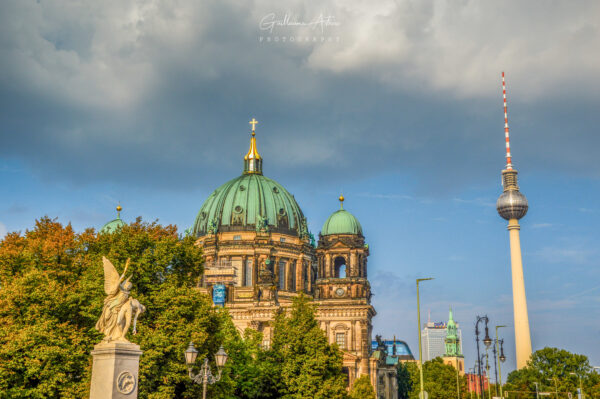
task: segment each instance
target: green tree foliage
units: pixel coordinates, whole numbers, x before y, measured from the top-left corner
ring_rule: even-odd
[[[140,398],[196,398],[201,390],[189,381],[182,354],[191,338],[199,351],[199,359],[216,351],[224,337],[221,329],[225,316],[212,308],[209,300],[193,288],[202,271],[202,254],[191,238],[179,239],[175,227],[144,223],[139,220],[111,234],[99,234],[90,229],[76,234],[72,228],[45,217],[36,222],[35,228],[22,234],[10,232],[0,244],[0,398],[80,398],[88,395],[91,367],[90,351],[103,337],[93,328],[101,312],[104,295],[101,256],[105,255],[121,270],[126,259],[131,257],[132,295],[148,308],[138,321],[138,335],[128,337],[144,349],[140,366]]]
[[[424,390],[428,392],[430,398],[443,399],[455,399],[457,396],[457,386],[456,369],[450,365],[444,364],[441,358],[436,358],[432,360],[425,362],[423,366],[424,382]],[[398,390],[399,399],[418,399],[420,390],[420,380],[419,369],[416,363],[410,362],[398,366]],[[464,376],[459,376],[459,385],[462,397],[466,389],[465,380]]]
[[[281,397],[288,399],[301,399],[305,398],[322,399],[347,399],[346,378],[342,370],[342,354],[337,345],[330,345],[324,333],[319,327],[315,317],[315,307],[306,296],[302,295],[295,299],[288,318],[283,311],[277,316],[274,325],[274,331],[272,349],[269,353],[270,361],[279,368]]]
[[[590,397],[600,396],[600,376],[590,365],[587,357],[583,355],[573,354],[565,350],[547,347],[533,353],[525,368],[510,372],[503,390],[515,392],[510,394],[510,398],[535,398],[535,385],[537,381],[540,391],[547,392],[562,392],[565,398],[565,392],[570,392],[574,395],[581,382],[584,393]]]
[[[397,365],[397,377],[398,395],[398,399],[409,399],[411,393],[413,389],[413,380],[411,376],[411,372],[414,374],[416,371],[418,374],[418,369],[414,368],[414,363],[405,363],[399,362]]]
[[[228,313],[223,310],[223,331],[225,338],[224,345],[230,358],[224,368],[221,381],[214,386],[214,391],[210,397],[219,398],[263,399],[280,398],[279,387],[280,382],[278,365],[272,362],[268,352],[262,349],[263,334],[253,329],[246,329],[243,339],[238,333]]]
[[[376,395],[368,375],[363,375],[357,379],[354,383],[351,391],[349,395],[350,399],[375,399]]]

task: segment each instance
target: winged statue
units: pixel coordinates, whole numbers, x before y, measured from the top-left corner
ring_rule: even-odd
[[[104,300],[104,304],[102,314],[95,327],[99,331],[104,334],[103,342],[119,341],[122,342],[129,342],[125,337],[130,327],[133,319],[133,334],[137,333],[136,329],[137,319],[146,309],[144,305],[140,304],[138,300],[130,297],[130,291],[132,287],[131,276],[125,278],[131,259],[127,259],[123,273],[120,276],[115,267],[107,258],[103,256],[104,282],[104,290],[107,296]]]

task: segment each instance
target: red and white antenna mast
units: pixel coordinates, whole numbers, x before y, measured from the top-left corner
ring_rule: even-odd
[[[506,151],[506,158],[507,162],[506,167],[507,170],[512,170],[512,162],[510,148],[509,125],[508,127],[507,107],[506,92],[505,81],[505,75],[502,71],[502,85],[503,91],[504,113],[504,117],[505,123],[504,130],[505,128]]]

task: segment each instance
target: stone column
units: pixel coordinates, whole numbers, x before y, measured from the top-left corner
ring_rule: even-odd
[[[350,254],[350,260],[349,262],[350,264],[346,271],[346,276],[348,277],[353,276],[351,277],[358,276],[358,274],[357,255],[356,251],[352,251]]]
[[[301,292],[305,291],[304,270],[305,267],[302,256],[300,258],[296,260],[296,287],[295,287],[297,292]]]
[[[142,353],[139,346],[135,344],[127,342],[112,342],[108,343],[102,342],[96,345],[91,353],[93,357],[92,376],[90,392],[90,399],[133,399],[137,398],[138,390],[138,381],[139,359]]]
[[[246,271],[247,257],[245,254],[243,257],[242,255],[242,259],[241,264],[242,262],[241,271],[241,282],[240,286],[242,287],[246,286]]]
[[[279,272],[279,267],[280,257],[275,257],[274,260],[274,265],[273,272],[275,277],[275,281],[277,288],[278,290],[279,288],[279,281],[280,277]]]
[[[259,269],[259,259],[257,256],[253,256],[255,257],[252,257],[253,265],[252,264],[253,281],[253,285],[255,285],[258,283],[258,279],[259,273],[258,275]]]

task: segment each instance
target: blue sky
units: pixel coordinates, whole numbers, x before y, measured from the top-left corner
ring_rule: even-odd
[[[488,314],[492,324],[513,325],[508,237],[505,221],[494,210],[500,190],[500,172],[505,163],[500,72],[506,70],[513,160],[531,209],[522,222],[521,236],[533,347],[555,346],[588,355],[594,365],[599,365],[600,232],[598,136],[600,98],[599,57],[599,7],[594,1],[548,5],[544,2],[378,2],[290,2],[284,7],[275,1],[198,3],[182,0],[176,8],[162,1],[114,4],[14,1],[0,4],[2,34],[0,67],[0,233],[31,228],[35,219],[46,214],[78,228],[99,227],[114,217],[116,204],[121,201],[125,221],[138,217],[189,228],[207,195],[220,184],[242,172],[242,155],[248,150],[249,120],[256,117],[259,150],[264,158],[264,171],[294,194],[308,219],[310,229],[316,234],[329,214],[338,208],[337,196],[343,191],[347,209],[359,218],[370,246],[369,273],[377,312],[373,333],[401,337],[417,352],[415,278],[433,276],[422,288],[423,318],[430,308],[433,320],[445,320],[451,305],[463,332],[467,366],[474,362],[473,326],[476,314]],[[513,330],[503,330],[508,370],[515,366]],[[306,26],[278,25],[270,32],[264,25],[265,18],[284,19],[285,14]],[[309,24],[326,16],[338,24]]]

